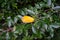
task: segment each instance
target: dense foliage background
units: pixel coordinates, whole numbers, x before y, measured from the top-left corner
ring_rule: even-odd
[[[59,31],[60,29],[58,29],[60,26],[60,14],[58,13],[60,13],[59,9],[60,7],[57,5],[60,5],[58,1],[56,0],[0,0],[0,40],[57,40],[57,39],[58,38],[58,40],[59,40],[60,40],[60,36],[57,35],[59,35],[60,34]],[[33,17],[35,20],[33,23],[23,23],[21,20],[21,16],[24,17],[22,16],[26,16],[25,15]],[[57,36],[58,36],[59,37],[55,37]]]

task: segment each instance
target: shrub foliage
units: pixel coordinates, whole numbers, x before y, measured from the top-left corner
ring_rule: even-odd
[[[55,0],[0,0],[0,40],[34,40],[47,39],[51,39],[54,35],[54,28],[58,28],[60,24],[60,18],[58,13],[56,12],[59,12],[53,9],[54,8],[54,4]],[[23,16],[29,16],[34,18],[34,22],[32,23],[23,23],[21,19]]]

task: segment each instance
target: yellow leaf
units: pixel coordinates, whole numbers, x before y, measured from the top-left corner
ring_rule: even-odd
[[[23,16],[21,19],[23,23],[30,23],[34,22],[34,18],[29,16]]]

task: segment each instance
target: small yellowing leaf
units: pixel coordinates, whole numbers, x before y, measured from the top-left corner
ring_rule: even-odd
[[[14,32],[16,30],[16,26],[14,26],[13,29]]]
[[[23,16],[21,19],[23,23],[30,23],[34,22],[34,18],[29,16]]]

